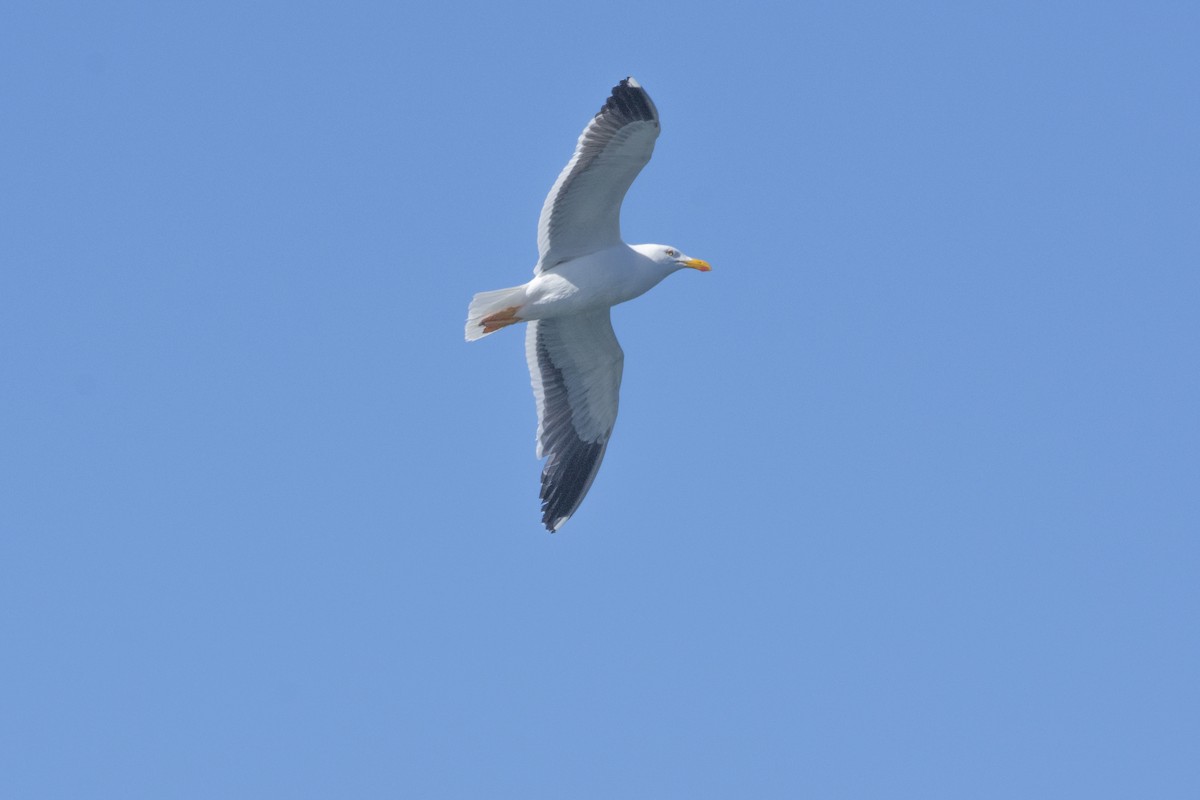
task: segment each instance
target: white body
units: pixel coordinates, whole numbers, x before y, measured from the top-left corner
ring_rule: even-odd
[[[638,247],[657,247],[653,245],[628,246],[623,243],[558,265],[552,272],[541,273],[524,286],[525,298],[519,315],[525,320],[547,319],[603,309],[635,298],[650,290],[678,267],[674,265],[667,266],[639,252]],[[604,263],[604,269],[594,268],[599,263]]]

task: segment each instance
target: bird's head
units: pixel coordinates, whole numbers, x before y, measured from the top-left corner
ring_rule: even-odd
[[[711,267],[708,262],[688,256],[677,249],[668,245],[652,244],[635,245],[633,249],[670,272],[683,268],[690,268],[705,272],[710,271]]]

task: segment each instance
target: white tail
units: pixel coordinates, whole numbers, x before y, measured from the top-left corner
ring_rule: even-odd
[[[509,308],[521,306],[526,300],[525,285],[515,287],[478,293],[474,295],[469,307],[467,320],[465,328],[465,337],[467,341],[474,341],[486,335],[482,322],[483,318],[489,315]]]

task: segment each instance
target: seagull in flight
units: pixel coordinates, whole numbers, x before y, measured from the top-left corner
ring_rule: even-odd
[[[634,179],[650,159],[660,130],[659,114],[647,93],[634,78],[628,77],[615,86],[601,109],[584,128],[572,157],[551,188],[543,206],[538,225],[538,259],[532,280],[520,286],[475,294],[470,304],[464,333],[470,342],[517,323],[526,323],[526,356],[538,413],[537,458],[544,459],[540,494],[543,525],[553,534],[577,511],[596,477],[615,424],[624,356],[611,325],[610,307],[644,294],[672,273],[687,267],[707,273],[711,265],[666,244],[625,244],[620,235],[620,205]]]

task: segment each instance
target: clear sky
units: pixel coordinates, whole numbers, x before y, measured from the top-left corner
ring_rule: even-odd
[[[1200,13],[1194,3],[138,3],[6,3],[0,21],[0,790],[4,798],[1061,798],[1200,797]],[[626,240],[666,242],[713,263],[713,273],[681,272],[613,315],[627,357],[620,418],[603,469],[579,513],[553,537],[539,526],[535,417],[519,330],[467,345],[461,329],[471,294],[527,281],[536,257],[536,214],[583,125],[627,73],[646,85],[664,120],[657,152],[625,203]]]

